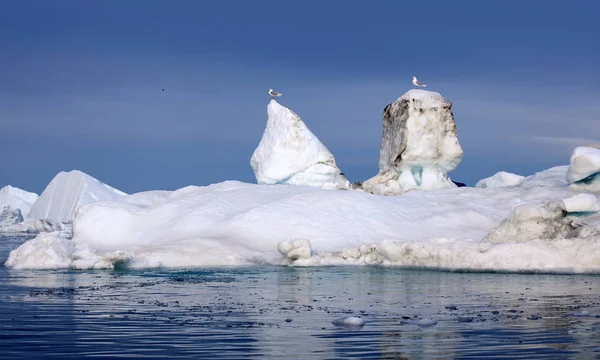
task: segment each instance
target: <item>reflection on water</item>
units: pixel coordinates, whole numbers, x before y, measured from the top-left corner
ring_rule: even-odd
[[[259,267],[181,270],[113,271],[15,271],[1,267],[0,272],[0,350],[3,358],[62,357],[78,355],[158,357],[269,358],[327,359],[340,358],[415,359],[488,358],[556,359],[577,358],[600,359],[600,276],[452,273],[373,267],[333,267],[311,268]],[[367,322],[361,329],[334,326],[333,321],[348,316],[360,316]],[[8,251],[16,246],[18,239],[0,239],[0,257],[5,260]],[[420,326],[413,320],[430,319],[438,322],[432,326]]]

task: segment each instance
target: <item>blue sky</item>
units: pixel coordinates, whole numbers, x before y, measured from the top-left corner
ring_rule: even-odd
[[[377,173],[382,109],[412,87],[410,80],[414,75],[454,103],[453,108],[465,159],[450,175],[455,180],[471,184],[502,169],[526,175],[556,165],[565,165],[574,146],[600,141],[600,54],[598,43],[600,3],[593,1],[418,1],[213,1],[4,1],[0,1],[0,147],[4,164],[0,173],[0,187],[9,184],[40,193],[58,171],[78,169],[126,192],[208,184],[229,179],[255,182],[249,159],[262,134],[266,120],[267,90],[271,87],[284,93],[281,103],[295,110],[335,156],[338,164],[353,182],[363,180]]]

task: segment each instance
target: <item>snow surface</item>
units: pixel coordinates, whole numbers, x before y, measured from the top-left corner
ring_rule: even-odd
[[[458,140],[456,126],[451,108],[453,104],[445,99],[438,93],[415,89],[407,92],[383,110],[383,132],[380,152],[379,167],[379,173],[361,184],[364,190],[375,194],[396,195],[412,189],[431,190],[457,187],[448,177],[447,173],[457,167],[463,156],[463,151]]]
[[[335,265],[372,265],[503,271],[579,272],[600,272],[600,215],[570,217],[565,207],[578,193],[565,184],[558,183],[559,177],[566,183],[566,167],[557,167],[525,179],[521,185],[507,188],[455,188],[424,192],[411,191],[400,196],[390,197],[355,191],[332,191],[308,186],[260,185],[229,181],[203,187],[191,186],[174,191],[152,191],[125,196],[114,202],[97,202],[80,207],[74,221],[72,238],[60,232],[42,234],[11,252],[5,266],[17,268],[109,268],[118,264],[131,267],[186,267],[255,264],[284,264],[292,266]]]
[[[19,209],[23,217],[27,217],[28,214],[32,206],[38,198],[38,194],[30,192],[8,185],[0,189],[0,207],[8,205],[14,210]]]
[[[71,222],[75,216],[75,213],[80,206],[100,201],[118,201],[126,194],[101,182],[98,180],[78,170],[73,170],[69,172],[61,172],[54,177],[37,200],[32,206],[28,217],[34,219],[49,220],[53,222]]]
[[[307,127],[300,117],[291,110],[281,105],[273,99],[267,107],[268,117],[265,131],[259,144],[252,156],[250,164],[255,174],[258,184],[280,184],[305,185],[331,189],[348,189],[351,185],[336,165],[334,157],[329,151]]]
[[[521,184],[526,177],[519,175],[503,171],[501,171],[487,178],[482,179],[477,182],[475,186],[477,188],[487,188],[498,187],[515,186]]]

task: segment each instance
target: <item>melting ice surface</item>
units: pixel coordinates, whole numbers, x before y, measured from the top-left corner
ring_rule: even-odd
[[[375,265],[472,270],[595,273],[600,271],[600,238],[597,196],[593,193],[580,194],[566,183],[566,165],[527,177],[517,186],[497,188],[454,188],[428,192],[412,191],[399,196],[381,196],[359,191],[329,190],[306,186],[276,185],[260,185],[229,181],[204,187],[190,186],[174,191],[151,191],[119,197],[118,201],[98,202],[80,207],[73,223],[73,236],[68,232],[43,233],[13,251],[4,265],[14,268],[111,268],[116,265],[134,268],[165,267],[191,267],[260,264],[283,264],[301,266],[324,265]],[[569,216],[569,209],[574,209],[577,214]]]
[[[594,359],[600,357],[600,277],[596,275],[507,274],[419,271],[376,266],[294,267],[255,265],[235,267],[176,269],[121,269],[88,271],[56,270],[32,271],[0,267],[0,350],[3,359],[22,358],[67,358],[89,356],[124,358],[131,357],[239,359],[259,358],[276,359],[442,359],[469,358],[536,359]],[[2,259],[23,240],[0,238],[0,255]]]

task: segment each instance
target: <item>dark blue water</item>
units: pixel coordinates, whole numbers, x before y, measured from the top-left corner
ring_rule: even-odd
[[[457,273],[408,270],[377,267],[342,267],[294,268],[265,266],[259,267],[178,270],[18,271],[0,267],[0,358],[133,357],[147,358],[282,359],[544,359],[600,359],[600,276]],[[346,328],[334,325],[333,321],[348,316],[361,316],[366,322],[362,328]],[[0,237],[0,258],[4,261],[9,250],[19,245],[24,239]],[[426,318],[438,322],[432,326],[420,327],[416,322]]]

